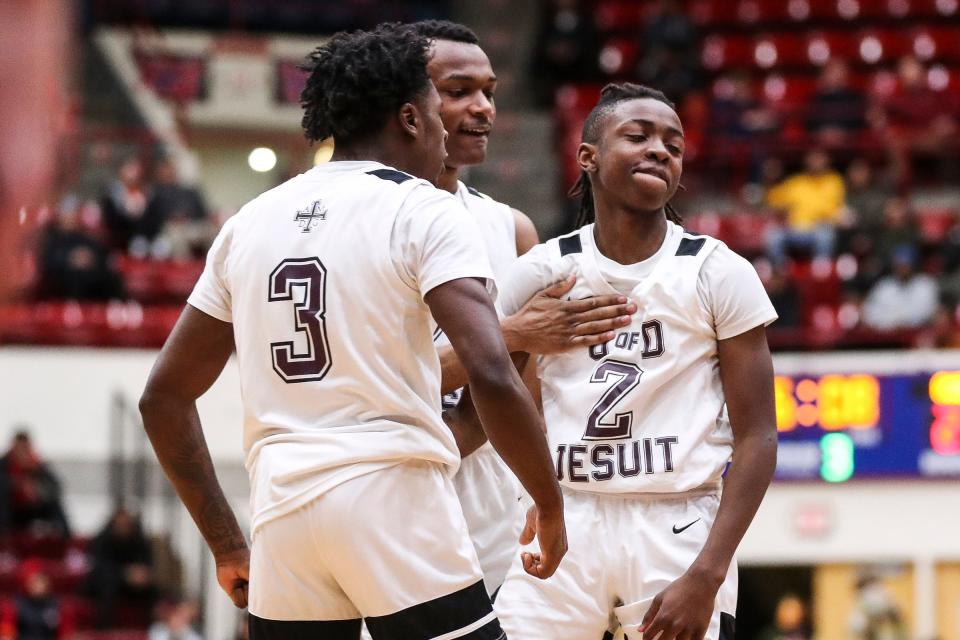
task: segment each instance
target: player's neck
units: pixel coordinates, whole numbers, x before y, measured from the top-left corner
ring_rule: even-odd
[[[330,160],[331,162],[340,161],[365,161],[376,162],[416,176],[415,171],[409,165],[403,150],[395,150],[389,145],[376,145],[356,144],[346,148],[336,148]]]
[[[650,258],[660,249],[666,236],[667,222],[664,212],[645,212],[629,211],[619,206],[598,207],[594,232],[596,245],[601,254],[620,264],[634,264]]]
[[[436,186],[441,189],[454,194],[458,191],[458,182],[462,173],[458,167],[452,167],[445,164],[436,182]]]

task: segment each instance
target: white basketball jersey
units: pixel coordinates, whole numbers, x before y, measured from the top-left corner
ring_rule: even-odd
[[[188,302],[213,317],[233,323],[245,416],[244,441],[251,484],[253,527],[297,508],[343,481],[413,458],[447,464],[452,472],[460,463],[454,439],[440,418],[439,360],[432,342],[431,316],[422,296],[438,285],[461,277],[493,277],[474,223],[454,197],[404,173],[373,162],[332,162],[315,168],[256,198],[226,223],[210,251],[204,272]]]
[[[494,274],[495,279],[499,282],[505,279],[517,257],[516,240],[516,225],[513,212],[508,205],[498,202],[461,182],[458,182],[457,197],[468,211],[480,230]]]
[[[719,481],[732,450],[732,432],[727,419],[718,368],[717,341],[770,322],[777,317],[752,267],[715,238],[685,233],[682,228],[669,222],[664,244],[651,260],[645,275],[630,283],[631,290],[615,290],[601,270],[591,224],[572,234],[550,240],[521,258],[502,291],[503,312],[512,313],[536,290],[576,272],[577,280],[569,298],[623,293],[639,306],[630,326],[618,330],[610,343],[538,358],[538,366],[548,438],[561,484],[572,489],[616,493],[671,493],[688,491]],[[704,265],[715,263],[721,271],[732,265],[731,274],[719,273],[705,279]]]
[[[495,282],[499,282],[505,279],[517,258],[516,239],[516,225],[512,209],[508,205],[500,203],[459,181],[456,196],[468,211],[480,232],[494,276]],[[443,396],[443,408],[450,408],[456,405],[463,390],[459,389]],[[437,328],[434,333],[435,343],[438,347],[448,345],[450,340]],[[491,447],[487,442],[484,447]]]

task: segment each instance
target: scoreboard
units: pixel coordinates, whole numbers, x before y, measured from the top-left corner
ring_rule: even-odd
[[[842,482],[852,479],[905,478],[960,478],[960,357],[953,352],[942,352],[925,359],[921,352],[899,353],[875,356],[853,356],[848,364],[865,366],[843,366],[845,358],[841,355],[795,357],[791,367],[778,367],[775,385],[779,447],[776,477],[782,480],[818,480]],[[834,366],[822,366],[824,357]]]

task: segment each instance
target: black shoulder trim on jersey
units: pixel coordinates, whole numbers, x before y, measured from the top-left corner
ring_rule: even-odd
[[[702,237],[697,239],[687,238],[682,238],[675,255],[678,256],[696,256],[703,247],[707,239]]]
[[[380,169],[369,171],[367,175],[372,175],[382,179],[392,181],[399,184],[409,180],[413,179],[413,176],[397,170],[384,168],[386,169]]]
[[[466,187],[469,193],[475,196],[480,197],[484,197],[483,194],[473,187],[467,186]]]
[[[736,625],[734,616],[726,612],[721,612],[720,621],[720,625],[719,640],[734,640],[735,636],[735,629]]]
[[[562,256],[573,253],[582,253],[582,245],[579,232],[575,234],[558,238],[560,252]]]
[[[688,230],[689,229],[683,228],[683,233],[687,235],[698,237],[700,237],[704,235],[704,234]]]

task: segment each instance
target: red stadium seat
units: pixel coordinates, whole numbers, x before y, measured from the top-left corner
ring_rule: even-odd
[[[769,69],[776,67],[804,67],[809,66],[807,55],[806,39],[802,34],[788,33],[778,33],[756,39],[754,47],[754,63],[758,68]]]
[[[766,25],[784,22],[788,19],[788,4],[780,0],[740,0],[736,5],[736,17],[741,24],[755,25],[759,27]]]
[[[721,226],[721,234],[724,240],[729,243],[731,247],[738,251],[751,255],[757,255],[764,252],[767,232],[771,222],[765,215],[756,213],[743,213],[729,216],[723,219]]]
[[[874,30],[869,30],[859,34],[858,38],[857,53],[857,63],[868,65],[877,65],[889,61],[895,57],[892,53],[893,48],[890,38],[884,37],[884,33]]]
[[[854,34],[846,31],[831,30],[807,33],[806,50],[807,61],[818,66],[824,64],[831,58],[838,57],[853,62],[859,58],[857,38]]]
[[[776,73],[766,77],[762,84],[762,95],[766,101],[779,108],[793,108],[802,107],[808,104],[817,87],[817,82],[815,78],[804,75],[793,75],[783,76]]]
[[[916,217],[920,230],[921,235],[925,241],[932,243],[940,243],[945,240],[948,232],[958,219],[957,213],[949,209],[929,209],[918,212]]]
[[[615,38],[606,42],[599,55],[599,67],[605,73],[611,76],[617,76],[631,73],[636,65],[639,52],[639,42],[634,38]]]
[[[172,302],[185,300],[203,269],[203,260],[181,262],[177,261],[162,261],[136,258],[125,256],[118,260],[118,267],[122,274],[129,294],[136,300],[146,302]]]
[[[912,50],[919,58],[954,63],[960,63],[960,27],[954,26],[933,26],[915,32],[912,42]],[[933,50],[929,56],[923,55],[931,43]],[[929,41],[922,37],[928,35]]]
[[[557,115],[562,118],[567,114],[574,113],[586,115],[595,105],[599,99],[602,85],[598,84],[583,84],[579,85],[564,85],[558,88],[555,95],[555,105]]]
[[[601,0],[594,10],[594,16],[597,27],[602,31],[608,32],[623,31],[630,31],[637,32],[644,24],[645,13],[643,4],[630,0]]]
[[[821,22],[832,22],[842,20],[841,16],[838,10],[839,0],[808,0],[809,14],[809,20]]]
[[[701,62],[707,69],[716,70],[734,67],[750,67],[754,66],[755,47],[752,41],[742,36],[726,36],[712,35],[704,38],[701,51]]]
[[[739,21],[738,13],[734,11],[729,11],[729,4],[725,3],[719,3],[714,0],[692,0],[688,5],[688,14],[691,19],[705,28],[712,28],[738,25]]]
[[[757,255],[763,252],[766,233],[770,223],[768,218],[760,213],[736,213],[728,215],[719,215],[713,212],[704,212],[698,215],[685,220],[685,227],[692,231],[713,236],[727,243],[730,247],[739,252],[751,255]]]
[[[96,609],[92,602],[85,598],[69,595],[63,595],[61,601],[65,612],[69,612],[75,626],[79,630],[91,629],[95,625],[96,619]],[[94,638],[107,638],[113,636],[87,635],[79,635],[73,636],[74,640],[79,640],[83,638],[90,640]],[[114,633],[112,632],[98,632],[101,633]]]

